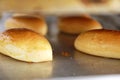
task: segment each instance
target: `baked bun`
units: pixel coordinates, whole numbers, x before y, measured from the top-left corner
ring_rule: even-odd
[[[40,18],[39,16],[39,18],[32,16],[24,16],[24,14],[21,16],[14,16],[10,18],[7,20],[6,19],[5,25],[6,29],[17,28],[26,28],[34,31],[43,35],[45,35],[47,32],[47,25],[45,21],[42,17]]]
[[[45,19],[43,17],[45,16],[39,13],[34,13],[36,12],[32,13],[24,13],[20,12],[22,13],[15,13],[11,15],[14,17],[19,17],[17,16],[22,17],[33,17],[42,18]]]
[[[80,17],[84,17],[92,19],[92,16],[88,14],[80,14]]]
[[[31,15],[30,13],[25,14],[27,13],[15,13],[11,16],[16,17],[20,16],[19,17],[31,16],[33,17],[35,15]]]
[[[84,52],[88,54],[99,56],[112,58],[116,58],[120,59],[120,31],[106,30],[93,30],[86,32],[79,35],[75,41],[74,45],[77,50]]]
[[[49,15],[53,15],[70,14],[78,14],[82,13],[97,14],[115,14],[115,13],[119,14],[120,12],[120,0],[63,0],[65,1],[61,0],[33,0],[35,1],[31,0],[0,0],[0,12],[8,11],[17,12],[39,12],[46,15],[46,14]],[[22,5],[19,4],[23,3],[22,4]]]
[[[50,44],[47,39],[43,36],[30,30],[26,29],[10,29],[0,34],[0,51],[1,53],[11,57],[15,59],[22,60],[20,61],[32,62],[36,62],[51,61],[52,59],[52,49]]]
[[[102,27],[100,23],[93,19],[89,17],[84,15],[85,16],[74,16],[60,17],[59,19],[58,26],[59,24],[59,29],[63,32],[71,34],[79,34],[79,33],[94,29],[102,29]]]

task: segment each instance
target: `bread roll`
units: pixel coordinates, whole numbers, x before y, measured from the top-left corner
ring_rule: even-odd
[[[112,58],[116,58],[120,59],[120,31],[106,30],[93,30],[86,32],[79,35],[75,41],[74,45],[77,50],[84,52],[88,54],[99,56]]]
[[[43,18],[45,16],[41,14],[36,12],[35,14],[35,12],[31,13],[26,13],[20,12],[22,13],[15,13],[11,16],[15,17],[19,17],[17,16],[22,17],[32,17]]]
[[[6,21],[5,23],[6,29],[17,28],[26,28],[34,31],[43,35],[46,35],[47,31],[47,25],[43,18],[42,17],[40,18],[39,16],[39,18],[32,16],[14,16],[12,17],[7,20]],[[22,15],[24,15],[23,13]]]
[[[51,61],[52,59],[52,49],[50,44],[47,39],[43,36],[30,30],[26,29],[10,29],[0,34],[0,51],[1,53],[11,57],[15,59],[22,60],[20,61],[32,62],[36,62]]]
[[[119,12],[120,14],[120,0],[1,0],[0,3],[0,12],[10,11],[17,12],[38,12],[43,13],[48,15],[52,15],[69,14],[87,13],[98,14],[106,14],[104,13],[110,14],[117,13]],[[21,4],[22,2],[22,6]]]
[[[88,14],[80,14],[80,17],[84,17],[92,19],[92,16]]]
[[[79,34],[79,33],[94,29],[102,29],[102,27],[100,23],[93,19],[89,17],[85,16],[71,16],[67,17],[61,17],[59,20],[59,24],[58,22],[59,26],[59,29],[63,32],[71,34]]]

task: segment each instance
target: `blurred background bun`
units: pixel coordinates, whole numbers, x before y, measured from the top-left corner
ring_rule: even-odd
[[[102,29],[103,28],[101,24],[97,21],[88,15],[82,15],[80,16],[69,16],[59,17],[58,25],[60,30],[60,31],[71,34],[78,34],[82,32],[88,31],[89,30],[98,29]]]
[[[24,14],[19,15],[21,14],[15,14],[15,15],[11,17],[6,20],[5,25],[6,29],[19,28],[26,28],[34,31],[43,35],[46,35],[47,33],[47,29],[48,31],[47,25],[44,19],[44,18],[39,16],[39,17],[32,16]]]

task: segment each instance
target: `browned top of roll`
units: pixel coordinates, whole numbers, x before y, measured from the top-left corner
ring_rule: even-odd
[[[38,48],[39,50],[41,46],[41,50],[42,48],[43,50],[49,48],[50,48],[50,46],[47,40],[48,39],[43,38],[45,37],[37,33],[27,29],[22,28],[20,29],[11,29],[7,30],[1,34],[4,36],[2,37],[6,36],[9,38],[5,38],[9,40],[8,42],[12,43],[10,44],[15,44],[15,45],[23,48],[24,50],[26,48],[27,50],[28,48],[31,49],[32,50],[35,45],[36,47],[37,45],[36,50],[38,46]],[[43,46],[40,44],[45,44]],[[25,47],[29,47],[27,48]]]
[[[63,32],[73,34],[78,34],[82,32],[88,31],[89,30],[98,29],[102,29],[103,28],[101,24],[96,20],[89,16],[90,15],[82,14],[84,15],[74,16],[63,16],[59,17],[58,25],[59,23],[59,29]]]
[[[27,24],[32,25],[28,27],[33,27],[33,26],[37,29],[41,28],[39,27],[44,27],[45,23],[43,18],[40,18],[28,16],[14,16],[14,17],[10,19],[12,20],[22,22]]]
[[[88,41],[92,40],[94,42],[100,44],[104,44],[104,43],[112,46],[112,44],[116,45],[120,45],[118,42],[120,41],[120,31],[108,30],[102,29],[100,30],[94,30],[88,31],[80,35],[78,39],[79,39],[83,40],[81,39],[84,38]],[[85,36],[83,36],[83,35],[84,35]]]
[[[71,17],[67,16],[69,17],[62,17],[59,19],[65,23],[72,23],[70,24],[75,23],[81,22],[82,24],[82,22],[85,23],[90,23],[96,25],[98,25],[98,22],[97,22],[92,18],[85,16],[69,16]]]
[[[6,28],[6,29],[17,28],[26,28],[34,31],[43,35],[45,35],[47,32],[47,25],[43,17],[37,17],[31,16],[27,15],[29,16],[14,16],[6,20],[5,24]]]
[[[86,6],[97,5],[102,5],[107,4],[111,1],[109,0],[81,0]]]

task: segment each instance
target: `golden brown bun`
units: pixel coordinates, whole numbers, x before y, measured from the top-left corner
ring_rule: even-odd
[[[22,13],[15,13],[11,16],[16,17],[33,17],[42,18],[44,20],[43,16],[44,17],[45,16],[39,13],[34,13],[36,12],[32,13],[26,13],[20,12]]]
[[[34,17],[32,16],[35,16],[28,13],[15,13],[11,16],[16,17],[20,16],[19,17],[31,16]]]
[[[16,59],[28,62],[36,62],[51,61],[52,59],[52,51],[51,46],[47,39],[43,36],[30,30],[26,29],[10,29],[0,34],[0,51],[1,53]]]
[[[39,12],[43,14],[52,15],[69,14],[78,14],[82,13],[103,14],[107,14],[105,13],[110,14],[117,13],[119,12],[120,14],[120,0],[1,0],[0,3],[0,12],[10,11],[12,10],[14,12]],[[21,4],[22,2],[22,6]]]
[[[79,33],[94,29],[102,29],[102,27],[100,23],[93,19],[88,16],[84,15],[85,16],[73,16],[69,17],[71,16],[67,17],[63,17],[59,18],[59,24],[58,22],[59,28],[62,32],[73,34],[79,34]]]
[[[17,28],[26,28],[34,31],[43,35],[45,35],[47,32],[47,25],[43,18],[42,17],[40,18],[35,17],[31,16],[14,16],[12,17],[7,20],[6,21],[5,23],[6,29]]]
[[[100,5],[102,5],[110,3],[110,0],[81,0],[81,2],[82,2],[87,6]]]
[[[105,57],[116,58],[120,59],[120,31],[106,30],[93,30],[86,32],[79,35],[75,41],[74,45],[77,50],[84,52],[88,54],[99,56]]]
[[[80,17],[84,17],[92,19],[92,17],[88,14],[80,14]]]

